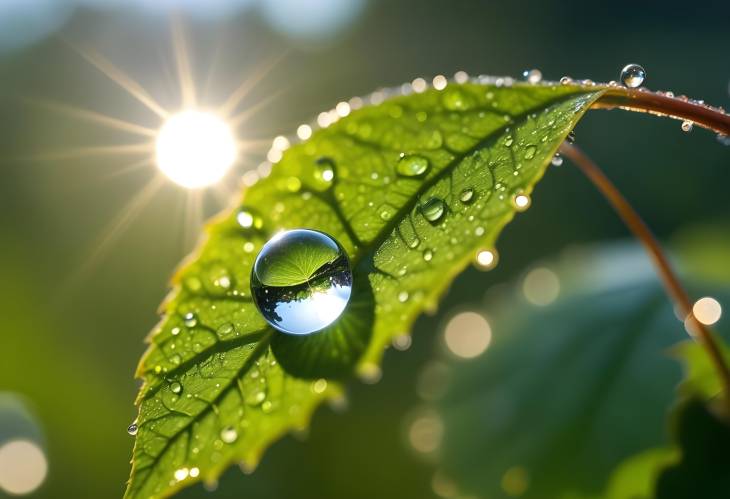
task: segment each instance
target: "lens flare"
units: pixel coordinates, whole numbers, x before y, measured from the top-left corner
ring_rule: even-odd
[[[164,124],[158,134],[156,142],[156,158],[159,169],[174,182],[186,188],[194,189],[209,186],[216,183],[225,175],[236,160],[237,152],[236,143],[230,129],[226,123],[215,115],[201,111],[187,110],[171,116]]]

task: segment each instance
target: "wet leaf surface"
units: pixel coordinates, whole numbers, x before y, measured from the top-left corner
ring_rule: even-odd
[[[150,345],[137,371],[144,382],[138,398],[140,408],[128,497],[166,496],[198,480],[212,482],[234,461],[249,469],[255,466],[266,446],[290,430],[306,427],[314,409],[325,400],[342,396],[339,380],[358,372],[373,375],[383,351],[393,338],[408,333],[417,315],[433,308],[451,280],[471,262],[480,248],[493,248],[499,232],[523,206],[514,202],[516,196],[528,197],[563,139],[602,90],[597,87],[526,85],[502,87],[469,83],[386,100],[381,105],[367,106],[288,149],[269,175],[245,190],[238,206],[209,224],[204,244],[177,272],[172,293],[162,306],[163,320],[149,337]],[[271,328],[251,300],[250,278],[253,262],[262,245],[283,229],[312,228],[334,237],[347,252],[353,271],[353,296],[343,316],[329,327],[305,338],[291,338]]]

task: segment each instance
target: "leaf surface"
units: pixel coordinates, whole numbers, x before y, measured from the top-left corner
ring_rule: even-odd
[[[247,469],[256,465],[265,447],[289,430],[306,427],[313,411],[322,401],[341,396],[340,381],[357,372],[373,374],[384,349],[395,336],[408,333],[416,316],[433,307],[452,279],[472,261],[479,248],[493,248],[498,234],[518,209],[513,200],[516,195],[529,196],[559,145],[603,89],[596,87],[521,85],[506,87],[470,83],[393,98],[361,109],[287,150],[270,175],[244,191],[240,203],[207,226],[207,239],[175,275],[173,291],[162,307],[164,318],[149,337],[150,344],[137,372],[144,382],[139,394],[138,428],[127,498],[167,496],[199,479],[213,482],[232,461]],[[331,235],[345,248],[353,268],[354,295],[344,314],[329,328],[305,338],[282,334],[271,329],[251,301],[249,277],[256,254],[264,243],[281,230],[308,227]],[[322,264],[302,255],[300,268]]]

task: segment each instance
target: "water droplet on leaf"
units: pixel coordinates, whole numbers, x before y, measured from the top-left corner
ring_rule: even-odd
[[[127,429],[127,433],[132,436],[135,436],[138,432],[138,426],[136,422],[135,422],[131,424],[130,424]]]
[[[529,83],[534,84],[539,83],[542,79],[542,72],[538,69],[531,69],[525,70],[522,74],[524,79]]]
[[[484,270],[489,270],[493,269],[496,265],[498,260],[498,255],[496,250],[485,249],[478,251],[476,257],[476,261],[475,261],[477,268]]]
[[[177,394],[181,393],[182,389],[182,384],[176,381],[173,381],[170,385],[170,389],[173,393]]]
[[[197,316],[192,312],[187,312],[183,317],[183,321],[186,327],[191,328],[196,326],[197,324]]]
[[[226,426],[221,430],[220,435],[221,440],[225,443],[229,444],[235,442],[238,437],[237,430],[232,426]]]
[[[461,202],[467,204],[471,203],[474,199],[474,189],[472,188],[464,188],[461,192],[459,196],[459,198]]]
[[[621,70],[620,77],[621,82],[627,87],[632,88],[636,88],[641,86],[645,80],[646,76],[646,73],[643,67],[637,64],[628,64]]]
[[[343,249],[335,239],[321,232],[304,229],[297,229],[279,233],[265,244],[256,258],[251,275],[251,290],[257,307],[269,324],[282,332],[301,335],[316,332],[328,326],[342,314],[350,298],[352,287],[352,274],[349,261]]]
[[[531,203],[531,199],[528,195],[524,194],[516,194],[513,198],[513,203],[517,211],[525,211],[530,207]]]
[[[430,164],[428,159],[422,156],[413,154],[405,155],[407,154],[402,154],[396,167],[396,172],[403,177],[416,177],[424,174],[428,171]]]
[[[444,201],[436,197],[432,197],[420,206],[420,210],[423,215],[429,222],[434,223],[438,222],[441,219],[445,212],[445,205]]]
[[[320,157],[316,162],[316,172],[318,179],[324,182],[329,183],[334,179],[335,171],[335,164],[334,160],[328,157]]]

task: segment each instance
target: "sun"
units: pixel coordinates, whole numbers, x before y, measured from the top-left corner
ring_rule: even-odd
[[[156,140],[156,162],[159,169],[170,179],[177,184],[190,189],[202,188],[215,184],[224,177],[236,160],[237,154],[236,142],[229,126],[215,114],[196,110],[185,110],[169,117],[160,128]]]

